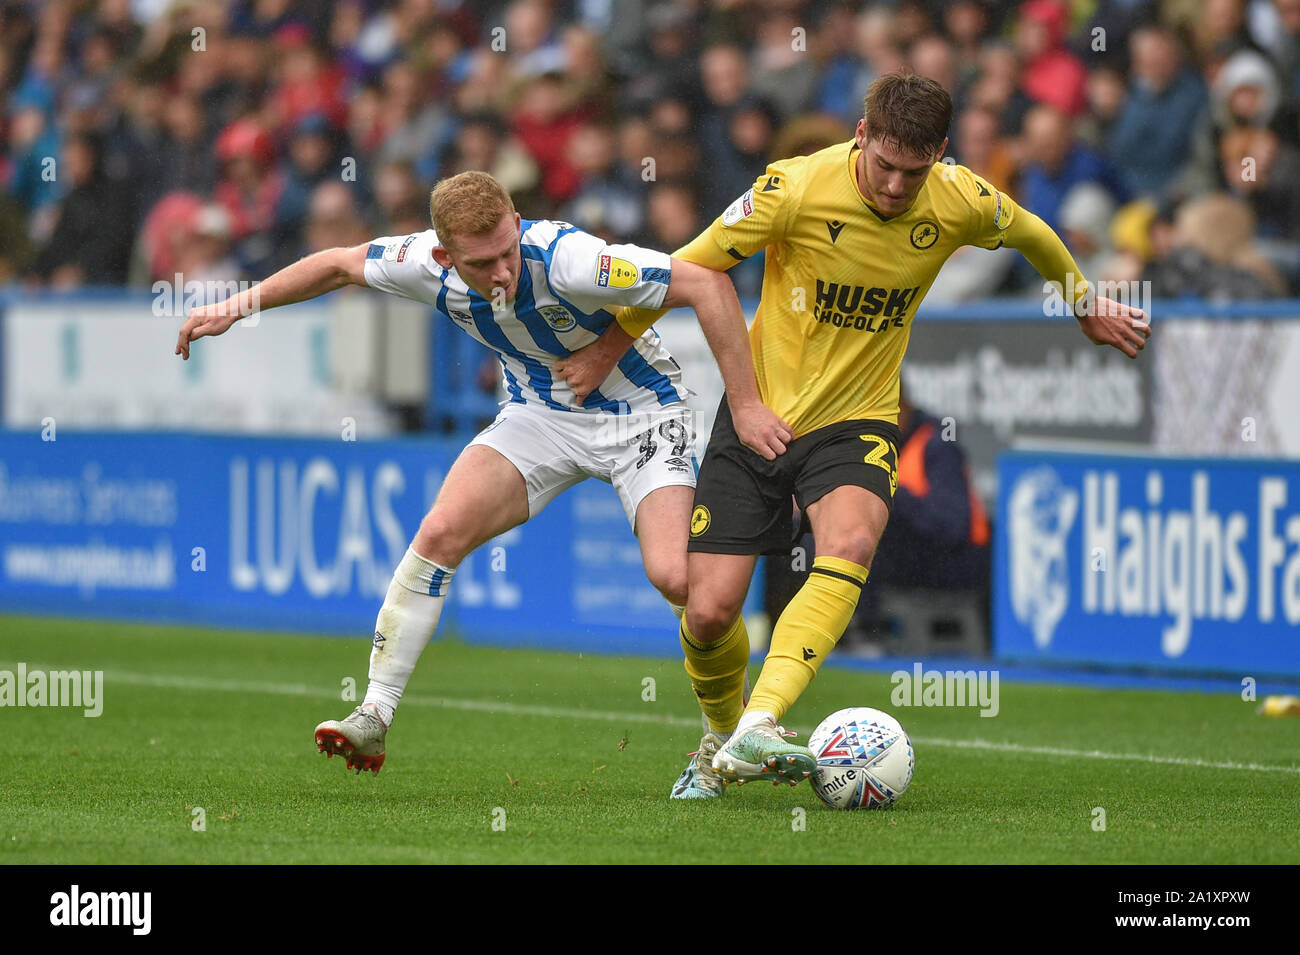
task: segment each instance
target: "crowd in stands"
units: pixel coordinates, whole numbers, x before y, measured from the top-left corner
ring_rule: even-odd
[[[600,235],[672,251],[695,235],[774,160],[850,139],[869,83],[880,73],[906,67],[945,84],[956,104],[948,152],[1057,228],[1091,278],[1151,281],[1157,295],[1260,298],[1300,294],[1300,0],[878,0],[864,4],[812,0],[512,0],[508,3],[449,0],[31,0],[0,0],[0,281],[29,287],[144,286],[161,277],[257,279],[315,250],[428,228],[427,191],[439,178],[470,168],[490,171],[508,186],[525,217],[562,217]],[[991,253],[954,266],[935,288],[938,299],[1033,292],[1042,282],[1016,256]],[[743,294],[756,294],[762,265],[750,262],[735,275]]]

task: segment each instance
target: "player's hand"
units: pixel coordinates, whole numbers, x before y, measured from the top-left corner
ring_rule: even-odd
[[[558,378],[566,382],[579,405],[583,404],[588,396],[610,375],[623,353],[617,353],[602,340],[598,340],[571,353],[553,364],[552,369]]]
[[[793,440],[793,431],[790,426],[759,400],[739,407],[731,406],[734,429],[741,443],[767,460],[774,460],[786,451],[789,442]]]
[[[240,315],[236,303],[232,298],[223,301],[191,309],[186,321],[180,330],[175,352],[188,361],[191,342],[202,337],[220,335],[230,328],[236,321],[245,316]]]
[[[1084,310],[1084,314],[1077,316],[1082,331],[1089,340],[1098,345],[1112,345],[1134,360],[1150,335],[1150,325],[1143,310],[1098,295]]]

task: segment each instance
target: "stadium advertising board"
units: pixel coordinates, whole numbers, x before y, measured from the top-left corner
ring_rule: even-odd
[[[988,501],[994,492],[996,453],[1026,438],[1119,442],[1148,445],[1152,430],[1152,384],[1148,361],[1131,361],[1117,351],[1099,349],[1081,335],[1075,322],[1060,318],[1010,321],[926,321],[924,315],[914,323],[907,355],[903,363],[904,382],[914,405],[940,418],[952,418],[957,439],[967,451],[976,485]]]
[[[1000,658],[1220,672],[1244,676],[1300,675],[1300,461],[1231,461],[1007,452],[999,458],[1000,514],[995,540],[994,651]]]
[[[158,434],[107,434],[58,431],[55,440],[45,442],[38,431],[0,433],[0,612],[162,620],[187,624],[369,635],[391,575],[461,446],[431,439],[361,442]],[[677,652],[674,617],[644,576],[635,540],[612,488],[591,480],[562,495],[534,520],[487,543],[459,566],[443,621],[470,642],[645,653]]]

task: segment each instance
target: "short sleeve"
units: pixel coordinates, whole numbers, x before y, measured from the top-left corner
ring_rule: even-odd
[[[592,310],[612,306],[660,308],[666,296],[671,276],[671,257],[666,253],[629,244],[609,244],[587,232],[575,231],[561,236],[556,243],[547,278],[554,293]]]
[[[1007,231],[1016,219],[1020,209],[1011,198],[965,167],[959,166],[959,181],[968,194],[972,209],[972,214],[967,244],[987,249],[997,249],[1005,243]]]
[[[367,285],[377,290],[421,301],[428,301],[430,294],[437,292],[437,283],[431,284],[432,250],[436,244],[436,237],[432,229],[420,233],[398,236],[378,237],[368,244],[364,266],[364,277]]]
[[[752,187],[732,202],[712,224],[708,232],[720,248],[736,260],[746,259],[770,245],[785,238],[790,196],[793,188],[788,171],[783,165],[773,164],[757,179]]]

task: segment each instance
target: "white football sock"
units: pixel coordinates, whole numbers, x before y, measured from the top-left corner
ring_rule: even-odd
[[[753,710],[755,711],[746,710],[742,715],[735,730],[732,735],[737,735],[752,726],[764,721],[768,721],[775,725],[776,722],[774,714],[765,711]]]
[[[409,548],[396,570],[377,618],[369,671],[369,683],[363,704],[374,704],[381,719],[387,724],[391,724],[395,710],[418,659],[435,631],[448,588],[455,570],[427,560]]]
[[[669,604],[671,611],[678,620],[684,619],[683,618],[686,607],[671,603]]]

